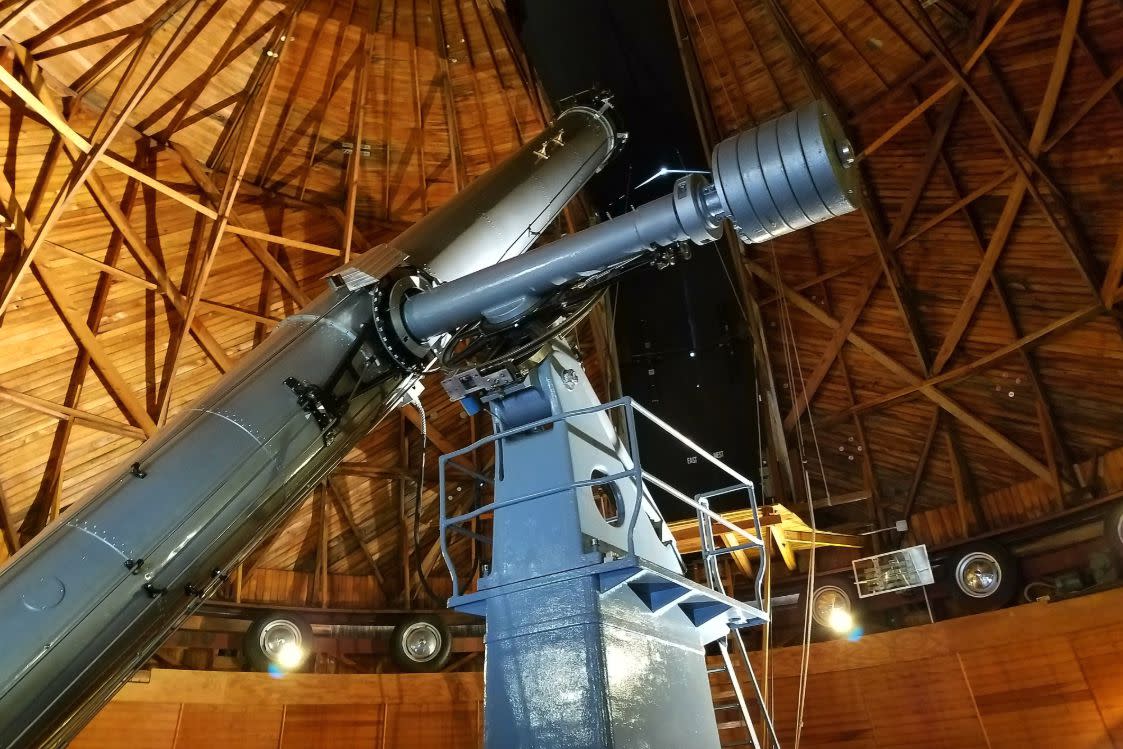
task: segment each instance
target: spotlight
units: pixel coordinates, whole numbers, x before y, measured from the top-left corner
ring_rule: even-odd
[[[259,618],[252,624],[243,641],[243,653],[250,668],[257,671],[267,671],[275,674],[296,671],[302,668],[310,655],[309,649],[312,643],[312,631],[307,622],[294,614],[275,612]]]
[[[285,642],[276,653],[275,659],[278,665],[285,670],[292,670],[298,668],[303,662],[307,654],[301,646],[293,642]]]
[[[828,626],[834,631],[840,634],[845,634],[852,630],[854,625],[854,620],[852,614],[846,609],[836,608],[831,610],[828,616]]]
[[[839,584],[825,583],[816,588],[812,600],[812,615],[816,624],[834,634],[843,635],[849,634],[855,628],[855,622],[852,599],[850,593]]]

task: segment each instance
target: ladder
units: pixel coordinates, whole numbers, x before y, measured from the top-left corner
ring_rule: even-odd
[[[748,674],[767,729],[772,749],[781,749],[771,716],[764,701],[760,686],[748,656],[748,652],[739,628],[731,626],[727,636],[717,642],[722,661],[721,665],[708,670],[709,674],[724,673],[728,676],[735,702],[714,705],[719,731],[730,728],[743,727],[749,738],[735,743],[721,744],[721,747],[750,747],[762,749],[730,652],[730,640],[734,644]],[[725,589],[718,569],[717,558],[720,553],[716,548],[711,521],[700,510],[699,517],[703,561],[708,585],[715,590],[724,595]],[[734,721],[722,719],[725,713],[737,710],[740,716]],[[707,497],[698,497],[698,503],[708,510],[709,506]],[[762,568],[768,563],[761,552]],[[754,519],[756,514],[754,501]]]

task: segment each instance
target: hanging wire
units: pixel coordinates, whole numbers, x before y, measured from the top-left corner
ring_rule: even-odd
[[[420,397],[413,400],[420,417],[420,429],[421,437],[419,467],[414,503],[413,542],[413,561],[422,588],[427,597],[439,607],[445,606],[445,601],[432,590],[427,580],[420,552],[420,528],[423,490],[425,478],[426,456],[428,445],[427,422],[427,416]]]
[[[797,429],[797,442],[801,463],[811,531],[811,538],[806,591],[799,686],[794,747],[798,749],[801,739],[804,719],[810,655],[810,643],[812,630],[814,585],[816,570],[817,526],[809,476],[802,427]],[[806,384],[796,342],[789,303],[783,289],[777,288],[781,321],[781,334],[789,383],[795,385],[795,373],[798,373],[800,392],[806,398]],[[812,411],[808,406],[806,412],[811,434],[811,440],[819,467],[825,496],[829,503],[831,495],[823,466],[823,460]],[[778,286],[782,285],[779,262],[774,243],[769,242],[773,273]]]

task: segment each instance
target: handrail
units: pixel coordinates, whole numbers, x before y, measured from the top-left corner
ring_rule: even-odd
[[[645,482],[658,487],[671,496],[693,508],[698,516],[699,532],[703,537],[703,555],[708,566],[717,555],[747,548],[757,548],[763,552],[764,546],[753,482],[728,466],[690,439],[629,397],[623,397],[615,400],[554,415],[485,436],[460,449],[441,455],[439,459],[439,539],[442,556],[452,579],[453,596],[460,595],[460,580],[448,548],[447,531],[460,532],[460,525],[490,512],[566,491],[630,480],[636,487],[636,511],[632,512],[627,529],[628,555],[635,556],[634,532],[642,509]],[[631,467],[611,475],[569,482],[562,485],[499,501],[494,501],[452,517],[447,516],[446,468],[450,464],[462,470],[467,468],[453,460],[491,444],[496,444],[498,454],[504,440],[579,416],[616,410],[624,409],[628,440],[624,450],[632,462]],[[635,416],[637,411],[657,427],[737,481],[735,485],[700,494],[693,498],[644,469],[639,458]],[[748,491],[756,530],[754,534],[709,509],[708,499],[735,491]],[[747,541],[743,544],[718,550],[713,548],[712,527],[714,522]],[[762,575],[767,565],[766,559],[759,567],[756,582],[757,601],[761,600]],[[704,518],[710,521],[709,546],[707,550]],[[494,484],[490,479],[468,470],[477,479]],[[499,460],[494,470],[501,470]]]

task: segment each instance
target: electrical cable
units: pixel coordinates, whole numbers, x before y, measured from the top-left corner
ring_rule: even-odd
[[[419,473],[416,482],[416,488],[414,504],[413,555],[414,564],[421,586],[427,597],[439,607],[445,607],[445,600],[435,594],[429,585],[424,572],[420,551],[420,530],[421,508],[425,474],[426,456],[428,446],[427,423],[427,415],[419,396],[414,402],[420,417],[421,447],[420,446]]]
[[[421,450],[420,465],[414,501],[414,520],[413,535],[414,547],[412,557],[422,588],[427,597],[440,608],[445,608],[447,601],[433,591],[423,570],[423,565],[420,553],[420,524],[423,486],[428,445],[427,426],[427,416],[419,397],[414,403],[420,416],[421,426]],[[478,540],[472,538],[472,544],[474,561],[468,579],[473,579],[481,564],[481,551]],[[473,481],[474,499],[472,508],[478,507],[480,502],[480,481]],[[452,595],[460,595],[460,591],[453,590]]]
[[[803,471],[804,482],[808,503],[808,512],[812,534],[809,558],[800,681],[796,731],[794,747],[798,749],[802,733],[809,668],[811,628],[817,541],[817,526],[804,445],[802,427],[796,431]],[[806,397],[806,384],[795,340],[795,334],[791,319],[790,309],[779,271],[779,264],[774,243],[768,242],[772,257],[773,273],[776,281],[781,313],[782,337],[785,341],[785,356],[788,361],[789,384],[794,382],[791,360],[794,356],[795,368],[799,375],[800,391]],[[811,440],[815,450],[826,499],[830,501],[831,495],[824,468],[823,459],[812,412],[809,406],[806,410],[811,434]],[[790,339],[791,355],[787,352]]]

